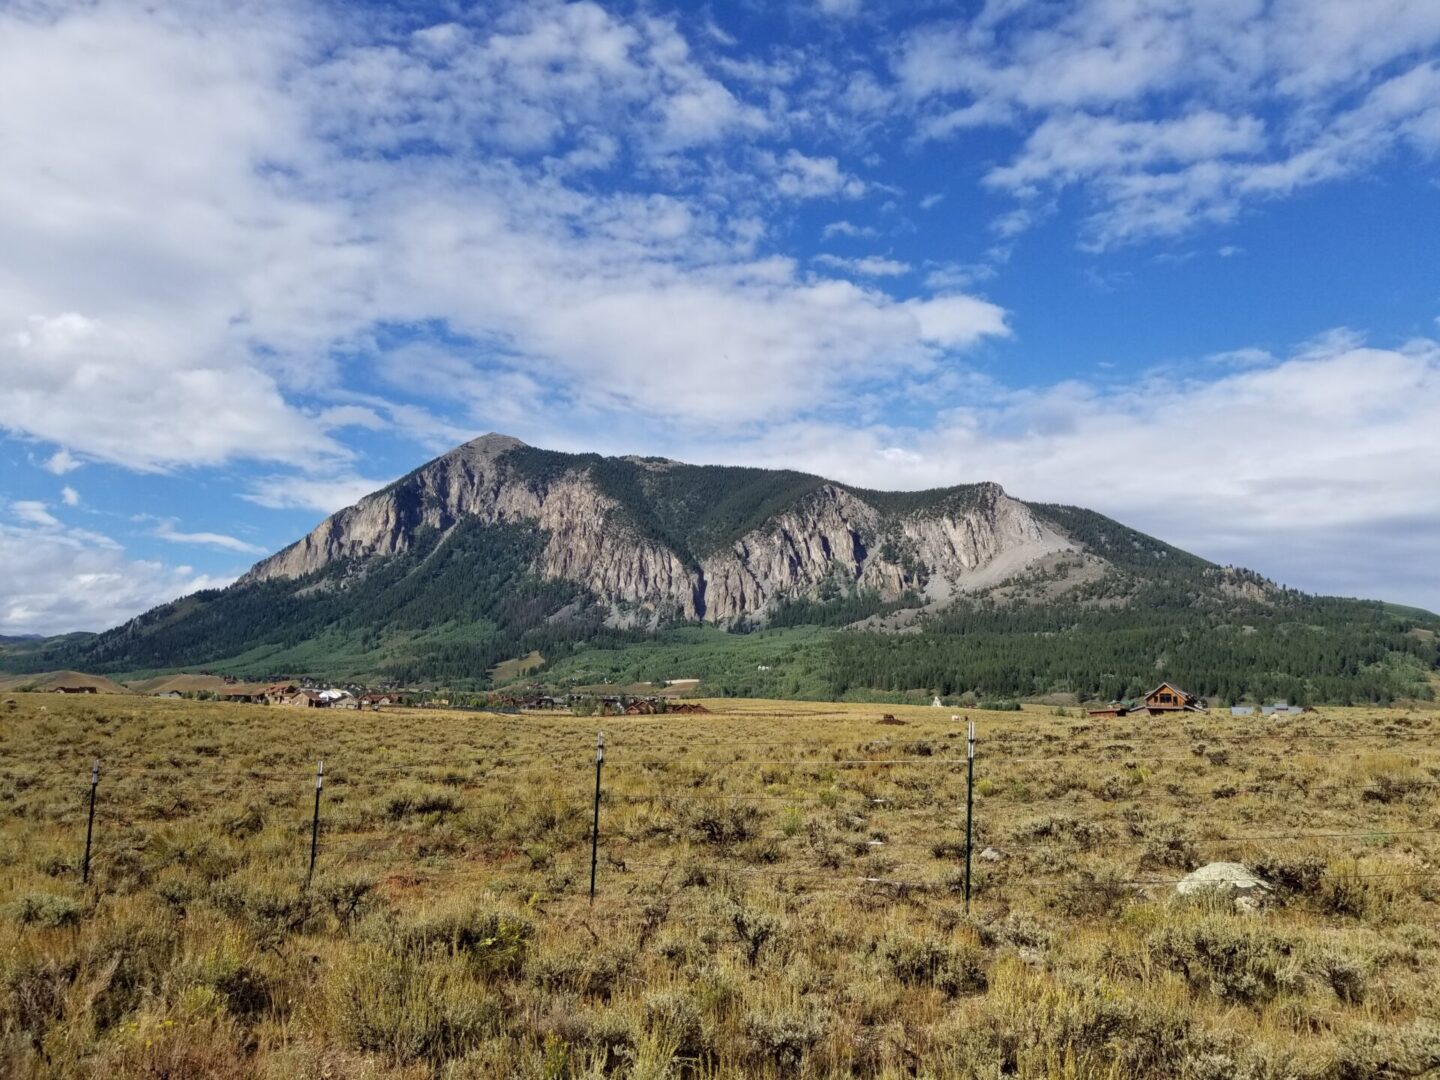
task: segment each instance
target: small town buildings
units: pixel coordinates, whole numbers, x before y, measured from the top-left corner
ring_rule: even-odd
[[[291,707],[308,708],[326,707],[329,703],[321,697],[320,692],[313,689],[302,689],[284,700],[284,704]]]
[[[271,684],[263,689],[262,699],[268,704],[282,704],[290,697],[297,693],[300,689],[297,684],[289,682]]]
[[[1254,715],[1254,707],[1250,706],[1233,706],[1230,710],[1232,716],[1249,716]]]

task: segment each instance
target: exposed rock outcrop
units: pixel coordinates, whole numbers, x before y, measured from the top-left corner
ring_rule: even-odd
[[[1071,548],[1071,541],[993,483],[965,489],[965,498],[903,511],[883,509],[841,485],[820,482],[791,504],[719,549],[688,557],[638,527],[619,501],[601,489],[586,458],[542,474],[514,466],[508,455],[524,445],[510,437],[491,434],[465,444],[325,520],[305,538],[251,568],[241,582],[301,577],[339,560],[362,560],[406,551],[422,528],[444,533],[466,518],[489,524],[527,524],[543,530],[547,541],[534,569],[541,577],[578,582],[616,610],[615,621],[634,622],[669,617],[725,623],[761,619],[778,602],[856,586],[892,600],[913,593],[934,601],[993,584],[1044,556]],[[680,468],[673,463],[647,461],[646,469]]]

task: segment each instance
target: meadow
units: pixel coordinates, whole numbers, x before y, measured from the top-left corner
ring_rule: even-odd
[[[1440,1065],[1440,715],[1431,708],[1335,709],[1284,717],[1093,720],[1072,710],[962,711],[977,722],[973,906],[964,910],[965,727],[949,709],[711,699],[709,715],[611,718],[402,709],[357,713],[124,697],[11,694],[0,721],[0,1075],[146,1077],[705,1077],[1386,1078],[1434,1075]],[[1215,898],[1177,898],[1173,883],[1199,864],[1240,861],[1275,885],[1270,903],[1252,913]],[[606,733],[596,899],[588,901],[595,736]],[[81,883],[90,761],[101,759],[91,882]],[[306,887],[316,761],[326,770],[315,877]]]

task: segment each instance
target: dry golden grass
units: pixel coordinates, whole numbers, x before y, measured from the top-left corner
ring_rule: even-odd
[[[979,722],[975,848],[995,847],[999,860],[977,859],[974,909],[964,912],[964,726],[941,709],[708,700],[711,715],[610,718],[394,710],[357,713],[143,699],[15,695],[0,727],[0,1075],[355,1077],[773,1076],[1390,1078],[1440,1070],[1440,746],[1440,713],[1353,709],[1285,718],[1096,721],[1047,709],[969,715]],[[1277,901],[1258,915],[1173,897],[1173,881],[1198,864],[1241,860],[1277,883]],[[595,729],[607,734],[598,898],[587,903]],[[89,761],[103,759],[92,885],[79,883]],[[314,762],[326,758],[318,873],[305,891]]]

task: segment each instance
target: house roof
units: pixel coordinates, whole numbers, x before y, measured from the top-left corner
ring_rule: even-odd
[[[1148,699],[1153,696],[1161,690],[1167,688],[1186,699],[1195,697],[1172,683],[1164,681],[1144,696]]]

